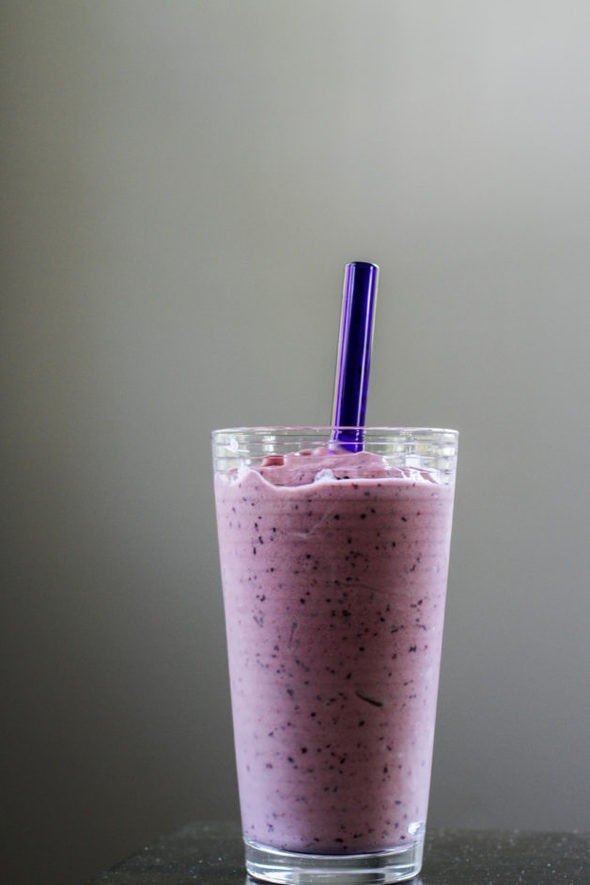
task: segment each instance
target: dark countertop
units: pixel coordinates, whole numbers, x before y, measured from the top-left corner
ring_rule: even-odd
[[[427,834],[424,866],[421,875],[410,881],[417,885],[559,885],[590,885],[590,833],[534,833],[515,831],[478,831],[433,829]],[[250,880],[246,877],[239,826],[234,823],[211,823],[195,822],[157,840],[91,881],[86,885],[196,885],[243,885]]]

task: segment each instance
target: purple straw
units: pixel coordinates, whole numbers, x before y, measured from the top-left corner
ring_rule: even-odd
[[[369,377],[374,318],[374,308],[377,290],[378,266],[367,262],[351,262],[345,267],[339,348],[335,387],[332,426],[340,429],[334,431],[332,441],[353,452],[362,451]]]

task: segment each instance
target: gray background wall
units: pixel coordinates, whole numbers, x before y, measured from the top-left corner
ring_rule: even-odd
[[[590,5],[583,0],[206,0],[4,1],[0,15],[2,34],[4,269],[2,307],[4,579],[2,595],[2,868],[10,883],[76,883],[190,818],[238,816],[209,461],[209,429],[237,423],[322,423],[329,419],[343,264],[356,257],[377,261],[382,267],[369,421],[457,426],[463,434],[430,818],[432,825],[590,829],[589,560]]]

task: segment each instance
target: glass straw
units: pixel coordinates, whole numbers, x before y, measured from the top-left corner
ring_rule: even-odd
[[[362,450],[369,379],[374,321],[374,308],[377,294],[378,266],[370,262],[349,262],[345,268],[342,306],[332,422],[334,429],[332,442],[350,451],[355,452]]]

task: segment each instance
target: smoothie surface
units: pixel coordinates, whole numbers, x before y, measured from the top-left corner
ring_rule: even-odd
[[[404,479],[416,482],[438,482],[434,473],[417,467],[398,467],[391,464],[382,456],[365,451],[353,453],[343,450],[335,451],[325,447],[319,447],[286,454],[269,454],[258,465],[236,468],[225,474],[227,482],[235,482],[244,477],[246,472],[252,471],[257,473],[272,485],[294,487],[333,480],[339,481],[346,480]]]

